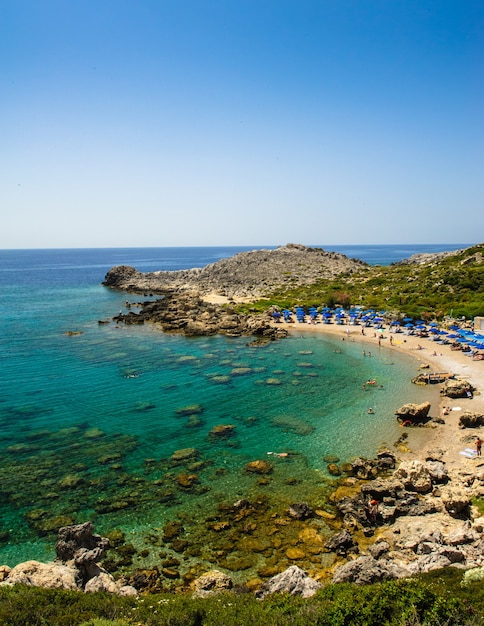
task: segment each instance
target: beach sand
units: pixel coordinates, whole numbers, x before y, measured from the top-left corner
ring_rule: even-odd
[[[433,417],[439,416],[445,420],[445,424],[440,424],[433,428],[411,428],[401,429],[409,434],[408,443],[409,451],[397,453],[400,460],[425,459],[429,452],[441,451],[441,459],[448,465],[449,469],[458,469],[475,465],[477,459],[469,459],[459,453],[467,447],[473,448],[475,438],[483,429],[459,429],[459,417],[465,410],[484,413],[484,360],[474,361],[461,351],[451,351],[450,346],[438,344],[430,339],[399,333],[391,333],[387,330],[374,336],[376,331],[372,328],[365,328],[365,336],[361,331],[362,326],[351,326],[319,323],[315,324],[281,322],[275,325],[285,327],[292,333],[310,332],[338,336],[343,340],[361,343],[362,349],[376,354],[380,350],[392,351],[396,354],[403,352],[415,358],[416,364],[416,372],[447,372],[469,381],[475,389],[473,398],[452,399],[444,396],[438,398],[439,407],[432,405],[430,413]],[[441,384],[431,385],[433,398],[437,397]],[[448,415],[444,415],[444,406],[455,410],[450,410]],[[429,369],[420,369],[420,366],[429,364]],[[391,335],[393,345],[389,344]],[[408,398],[408,402],[413,402],[412,398]],[[379,346],[379,335],[382,339]]]

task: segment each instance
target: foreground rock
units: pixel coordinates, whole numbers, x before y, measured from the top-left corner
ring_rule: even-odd
[[[20,564],[11,569],[5,566],[2,567],[2,586],[10,586],[21,584],[46,588],[81,590],[88,592],[103,591],[120,595],[138,595],[134,588],[115,581],[113,577],[98,564],[109,544],[108,540],[93,533],[93,523],[87,522],[83,524],[60,528],[56,548],[56,561],[46,564],[35,561],[28,561]]]
[[[291,566],[282,573],[275,576],[265,583],[263,585],[256,595],[261,599],[273,593],[288,593],[292,595],[297,595],[306,598],[313,596],[322,586],[319,582],[309,577],[308,574],[296,566]]]
[[[213,570],[204,574],[193,582],[192,587],[196,596],[203,597],[230,590],[233,586],[232,579],[227,575],[217,570]]]
[[[214,293],[231,298],[260,297],[277,288],[311,284],[324,279],[330,279],[343,273],[352,273],[364,269],[368,265],[356,259],[351,259],[342,254],[296,244],[289,244],[273,250],[257,250],[241,253],[202,268],[174,271],[165,271],[142,273],[130,266],[118,266],[111,269],[106,275],[104,285],[137,293],[150,292],[166,294],[176,291],[196,291],[201,294]]]

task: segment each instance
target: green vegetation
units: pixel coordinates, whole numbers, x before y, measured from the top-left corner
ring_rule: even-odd
[[[312,285],[296,287],[271,293],[268,298],[240,308],[243,312],[266,310],[270,305],[276,305],[282,308],[291,308],[296,305],[317,306],[323,305],[362,306],[379,310],[393,310],[414,318],[440,319],[447,315],[470,318],[484,314],[484,264],[482,256],[484,252],[484,244],[479,244],[460,253],[420,265],[414,264],[366,267],[357,273],[340,275],[336,279],[323,281]]]
[[[0,626],[33,626],[248,626],[304,626],[308,624],[322,626],[462,626],[484,626],[484,589],[481,582],[462,583],[463,571],[453,568],[447,568],[412,579],[390,581],[362,587],[350,584],[330,585],[322,589],[313,597],[306,600],[284,594],[273,595],[260,602],[251,593],[226,593],[203,599],[193,598],[188,594],[155,594],[134,598],[117,597],[102,593],[92,594],[18,586],[11,588],[0,588]]]

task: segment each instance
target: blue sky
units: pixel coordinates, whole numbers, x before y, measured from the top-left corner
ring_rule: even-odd
[[[81,0],[0,0],[0,205],[2,209],[0,248],[212,245],[421,243],[484,242],[484,122],[484,2],[478,0]]]

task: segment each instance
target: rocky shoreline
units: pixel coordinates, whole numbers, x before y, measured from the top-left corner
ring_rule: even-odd
[[[286,329],[272,325],[272,319],[269,313],[248,315],[239,313],[231,306],[222,306],[208,302],[197,293],[187,292],[167,293],[162,299],[140,303],[141,308],[139,312],[129,311],[113,317],[115,323],[134,324],[141,324],[148,322],[156,324],[165,332],[174,332],[181,333],[187,336],[205,336],[219,334],[234,337],[251,335],[260,340],[265,341],[286,337],[288,333]]]
[[[473,499],[484,496],[484,463],[478,459],[472,467],[457,471],[449,470],[442,460],[442,451],[436,450],[423,461],[414,460],[397,463],[394,453],[383,449],[375,460],[357,459],[345,471],[345,476],[338,481],[330,499],[337,512],[333,535],[327,540],[317,532],[314,521],[325,513],[315,509],[305,502],[294,502],[274,526],[298,523],[300,540],[286,552],[294,564],[281,571],[277,567],[269,568],[258,578],[247,581],[245,587],[261,598],[280,590],[307,597],[316,592],[323,584],[345,582],[368,584],[390,579],[407,577],[450,566],[484,573],[484,517],[473,504]],[[0,586],[22,584],[48,588],[71,589],[87,592],[104,591],[121,595],[136,595],[141,592],[168,590],[162,583],[167,577],[158,569],[133,571],[131,575],[116,578],[101,565],[110,541],[94,534],[92,523],[60,528],[54,562],[45,564],[30,560],[12,568],[0,566]],[[185,576],[175,588],[200,595],[237,588],[229,573],[215,569],[198,576]],[[225,519],[217,522],[222,532],[238,519],[249,525],[256,512],[256,505],[242,499],[225,511]],[[320,568],[314,566],[311,576],[297,565],[312,544],[315,562],[320,561]],[[173,542],[180,534],[180,528],[173,528],[174,534],[165,529],[165,542]],[[326,553],[333,553],[332,565],[326,569],[322,565]]]

